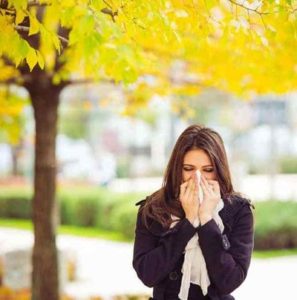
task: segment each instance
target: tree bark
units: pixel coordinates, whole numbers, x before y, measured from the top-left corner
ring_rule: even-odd
[[[55,152],[56,142],[58,112],[59,98],[61,87],[52,85],[50,78],[46,78],[45,74],[40,72],[39,76],[34,78],[26,87],[30,94],[34,112],[35,124],[35,163],[33,207],[34,242],[33,253],[32,292],[32,300],[59,300],[59,294],[58,258],[56,244],[56,212],[57,214],[55,197],[56,187],[56,156]]]

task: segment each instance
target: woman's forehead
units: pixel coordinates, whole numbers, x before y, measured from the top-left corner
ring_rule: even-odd
[[[202,149],[195,149],[187,151],[184,157],[183,164],[197,165],[201,166],[202,165],[211,165],[211,161],[209,155]]]

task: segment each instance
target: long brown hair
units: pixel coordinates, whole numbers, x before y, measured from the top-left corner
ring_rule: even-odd
[[[182,183],[182,172],[184,156],[189,150],[198,149],[204,150],[208,155],[212,163],[218,181],[220,186],[221,196],[223,199],[230,200],[233,194],[237,194],[233,189],[227,157],[223,141],[219,134],[212,129],[199,125],[191,125],[182,132],[175,145],[168,163],[163,180],[162,188],[148,197],[143,209],[143,214],[142,214],[145,225],[148,227],[148,219],[150,218],[155,220],[160,223],[163,227],[169,227],[171,223],[171,214],[175,215],[181,218],[185,216],[179,200],[180,186]]]

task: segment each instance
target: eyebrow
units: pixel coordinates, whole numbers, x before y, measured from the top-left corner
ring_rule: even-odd
[[[196,167],[194,165],[188,164],[183,164],[183,166],[187,166]],[[214,167],[211,165],[206,165],[202,166],[203,168],[206,167]]]

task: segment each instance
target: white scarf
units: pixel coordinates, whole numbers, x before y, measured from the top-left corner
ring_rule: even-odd
[[[203,254],[198,241],[199,237],[197,232],[191,239],[190,239],[185,248],[184,262],[182,268],[182,273],[183,273],[179,295],[178,295],[181,300],[187,300],[190,286],[190,283],[196,284],[200,286],[202,290],[203,295],[207,294],[210,283],[205,261]],[[216,208],[213,214],[213,218],[217,224],[221,232],[225,229],[222,221],[218,213],[224,206],[223,200],[221,199]],[[200,223],[198,216],[194,221],[193,226],[197,227]],[[179,220],[177,217],[172,215],[172,220],[175,221]],[[173,221],[170,227],[173,227],[178,223]],[[202,194],[200,194],[200,199],[202,199]],[[199,190],[201,191],[201,187]]]

